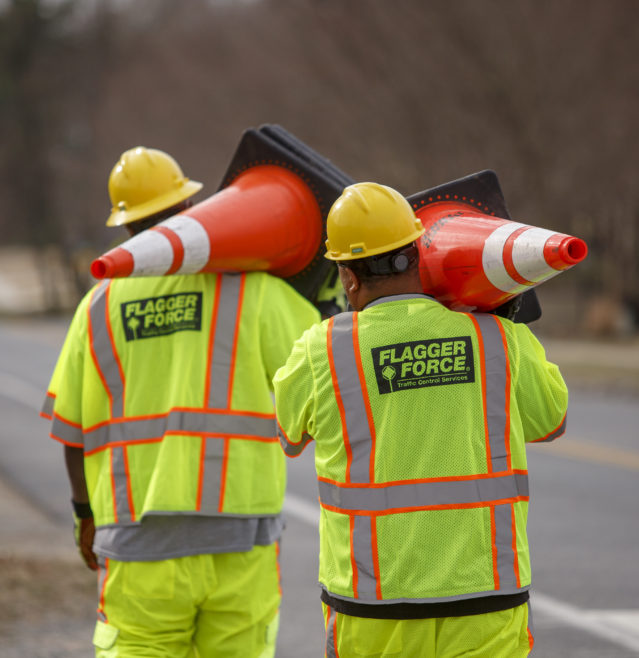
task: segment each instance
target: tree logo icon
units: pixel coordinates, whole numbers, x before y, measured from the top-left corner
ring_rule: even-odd
[[[396,376],[397,373],[395,368],[389,365],[385,366],[381,373],[384,378],[389,382],[390,389],[391,393],[393,390],[392,385],[392,381]]]
[[[134,339],[138,338],[136,331],[140,324],[141,323],[139,319],[134,316],[132,316],[128,321],[127,326],[128,324],[129,329],[132,331]]]

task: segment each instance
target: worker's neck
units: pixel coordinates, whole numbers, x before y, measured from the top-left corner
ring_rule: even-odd
[[[406,273],[406,275],[397,275],[386,278],[364,283],[363,281],[355,309],[359,311],[372,302],[380,298],[389,296],[407,294],[423,294],[423,288],[421,282],[417,273]]]

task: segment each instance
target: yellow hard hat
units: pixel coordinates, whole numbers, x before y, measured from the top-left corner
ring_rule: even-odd
[[[112,211],[106,223],[107,227],[127,224],[148,217],[180,203],[196,193],[203,187],[201,183],[186,178],[177,162],[169,155],[162,151],[138,146],[123,153],[111,172],[108,184],[109,195],[112,203]]]
[[[396,190],[380,184],[369,182],[362,182],[346,187],[330,209],[327,220],[326,258],[335,261],[359,259],[391,251],[416,240],[425,231],[422,223],[416,216],[407,200]]]

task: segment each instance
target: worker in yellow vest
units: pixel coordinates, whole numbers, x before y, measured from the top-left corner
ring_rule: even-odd
[[[372,183],[360,183],[347,187],[328,213],[327,258],[336,261],[352,312],[341,313],[305,331],[274,380],[280,440],[287,456],[294,457],[313,439],[321,509],[319,578],[326,626],[326,657],[366,656],[512,658],[528,655],[533,643],[528,606],[531,576],[526,524],[529,497],[525,442],[551,440],[563,433],[568,393],[558,368],[546,360],[543,348],[527,327],[493,315],[453,312],[422,292],[415,242],[424,231],[406,200],[392,188]]]
[[[98,571],[99,601],[94,641],[96,657],[163,656],[169,658],[239,656],[267,658],[274,655],[280,604],[278,545],[283,526],[281,511],[285,487],[285,462],[277,437],[272,397],[272,378],[303,331],[320,319],[317,309],[280,278],[257,272],[237,274],[200,274],[101,281],[84,297],[75,314],[50,384],[43,415],[52,419],[51,436],[64,444],[80,550],[88,566]],[[176,160],[162,151],[139,147],[125,152],[110,174],[109,189],[113,207],[107,226],[124,225],[132,235],[188,207],[201,184],[185,178]]]

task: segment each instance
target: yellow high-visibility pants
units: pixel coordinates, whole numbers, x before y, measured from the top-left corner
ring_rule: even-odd
[[[533,642],[532,633],[529,627],[529,609],[527,603],[508,610],[458,617],[400,620],[363,618],[340,614],[323,604],[326,632],[326,658],[462,658],[522,658],[529,655]]]
[[[275,653],[281,596],[277,543],[269,546],[256,546],[249,552],[199,555],[154,562],[121,562],[109,559],[100,562],[99,582],[100,598],[94,641],[96,658],[238,658],[272,658]]]

